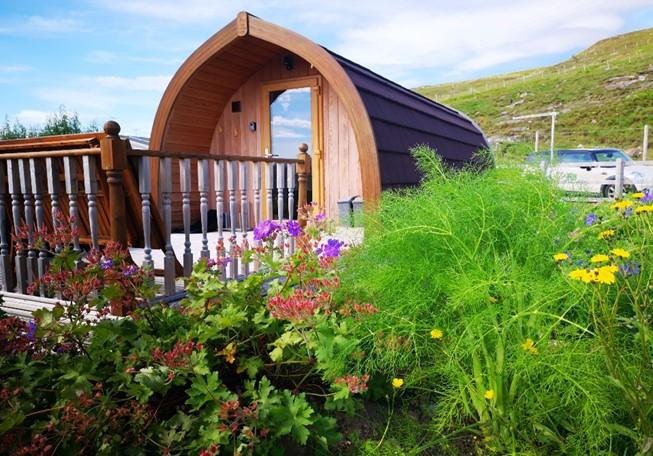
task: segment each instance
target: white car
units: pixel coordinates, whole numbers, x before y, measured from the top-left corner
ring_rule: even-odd
[[[552,167],[548,163],[550,159],[550,152],[540,153],[529,156],[527,161],[535,165],[543,161],[547,163],[547,176],[557,179],[561,189],[572,192],[593,193],[606,197],[611,197],[614,193],[614,184],[610,183],[615,180],[616,160],[621,157],[624,161],[624,191],[632,192],[653,189],[653,166],[642,165],[632,159],[622,151],[617,149],[567,149],[554,151],[554,161]]]

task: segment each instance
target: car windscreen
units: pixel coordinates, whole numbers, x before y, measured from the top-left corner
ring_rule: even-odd
[[[581,162],[592,162],[593,159],[590,153],[585,151],[560,151],[558,155],[558,160],[560,163]]]
[[[599,150],[593,151],[597,161],[601,162],[610,161],[615,161],[621,157],[624,161],[631,161],[632,159],[622,151],[615,149],[606,149],[604,150]]]

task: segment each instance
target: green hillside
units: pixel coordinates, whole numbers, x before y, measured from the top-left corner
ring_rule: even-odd
[[[431,98],[465,112],[478,122],[492,142],[498,145],[498,151],[524,153],[531,149],[536,129],[540,131],[540,148],[549,148],[550,120],[544,119],[513,121],[513,116],[558,110],[555,146],[574,147],[580,144],[587,147],[610,146],[626,149],[635,154],[641,150],[644,124],[649,123],[653,129],[653,28],[644,30],[625,34],[600,41],[584,51],[557,65],[462,82],[420,87],[415,90]],[[653,147],[649,144],[649,158]]]

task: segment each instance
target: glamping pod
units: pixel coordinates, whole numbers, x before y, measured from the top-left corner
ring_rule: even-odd
[[[151,132],[150,149],[183,153],[207,154],[214,159],[221,157],[266,157],[297,158],[298,144],[307,143],[310,157],[310,199],[326,208],[328,215],[336,216],[338,201],[360,196],[366,203],[378,200],[382,189],[416,184],[421,179],[408,149],[418,144],[427,144],[435,148],[445,161],[455,166],[470,160],[477,149],[487,148],[487,141],[476,124],[460,112],[432,101],[320,46],[299,34],[263,20],[246,12],[240,12],[235,19],[201,45],[179,68],[166,89],[159,105]],[[173,169],[172,187],[179,185],[179,170]],[[157,194],[157,177],[153,176],[153,193]],[[173,204],[173,211],[180,211],[178,204]]]

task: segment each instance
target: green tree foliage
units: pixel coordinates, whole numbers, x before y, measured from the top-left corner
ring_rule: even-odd
[[[57,112],[52,113],[48,118],[44,126],[37,127],[28,127],[23,125],[16,117],[12,123],[6,114],[4,123],[0,128],[0,140],[5,140],[45,136],[69,134],[98,131],[98,126],[94,121],[84,126],[80,120],[77,112],[69,111],[62,105]]]

